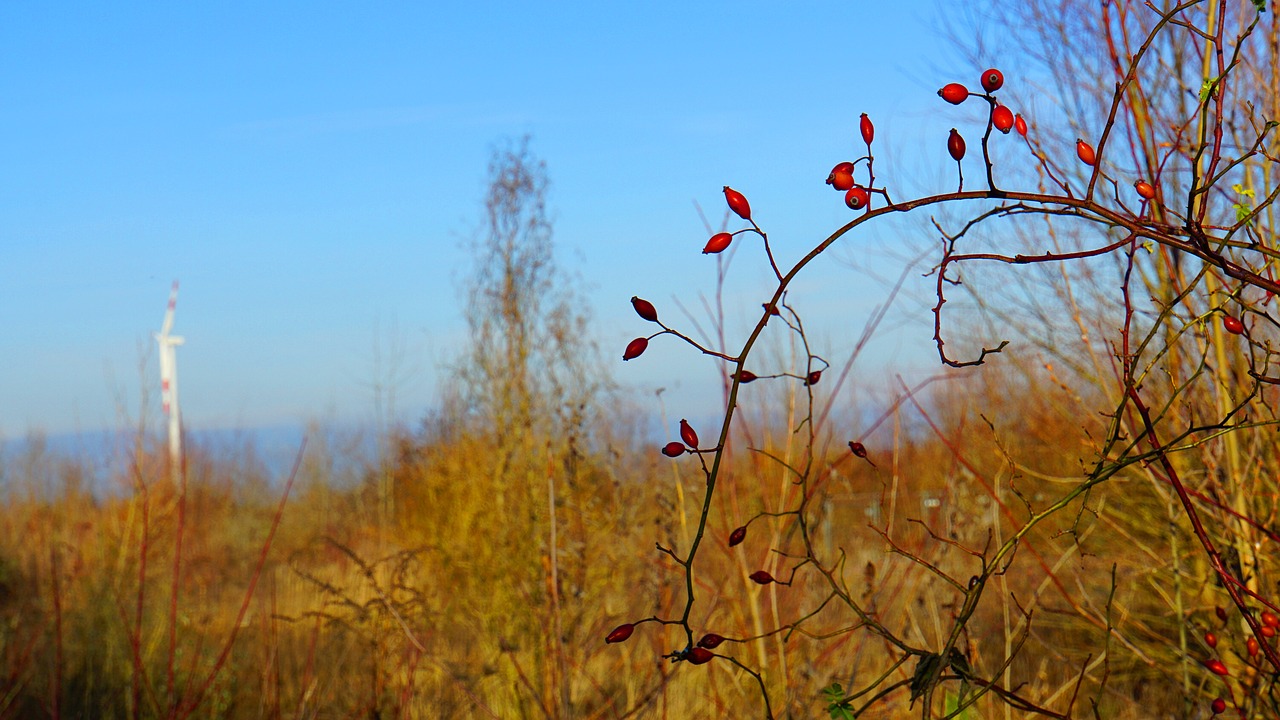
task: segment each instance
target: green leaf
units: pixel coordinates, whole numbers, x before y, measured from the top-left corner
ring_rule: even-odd
[[[854,720],[854,716],[849,702],[844,696],[844,691],[842,687],[839,683],[834,683],[821,691],[827,701],[827,709],[829,716],[833,720]]]
[[[1219,79],[1215,77],[1215,78],[1204,79],[1199,94],[1200,102],[1205,102],[1211,95]]]
[[[1234,204],[1232,206],[1236,214],[1237,222],[1243,222],[1251,216],[1253,209],[1252,202],[1241,201]],[[1252,200],[1255,196],[1255,192],[1251,189],[1247,189],[1241,184],[1237,183],[1232,186],[1232,190],[1236,192],[1242,199],[1247,199]],[[1251,218],[1248,223],[1253,224]]]

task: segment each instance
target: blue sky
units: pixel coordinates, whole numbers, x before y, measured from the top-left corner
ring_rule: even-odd
[[[137,418],[148,390],[150,415],[159,410],[155,342],[172,279],[181,281],[174,332],[188,339],[177,353],[184,419],[191,428],[255,427],[321,420],[361,421],[373,415],[372,385],[394,357],[398,416],[411,423],[429,408],[465,336],[459,288],[471,265],[466,243],[477,236],[490,151],[505,140],[531,134],[533,152],[548,163],[559,265],[580,279],[596,339],[618,380],[642,397],[658,387],[685,390],[666,407],[674,415],[707,416],[715,412],[714,366],[673,343],[656,342],[642,359],[622,365],[620,351],[630,338],[648,331],[627,303],[634,293],[653,301],[666,318],[679,318],[676,301],[697,312],[701,294],[713,290],[716,260],[698,253],[707,238],[693,202],[719,223],[725,183],[746,192],[784,262],[794,261],[850,215],[823,180],[833,163],[854,157],[859,112],[877,120],[878,169],[896,168],[899,195],[943,189],[945,132],[963,118],[933,95],[938,86],[955,79],[975,84],[979,66],[959,77],[939,74],[957,58],[935,26],[932,0],[894,3],[564,3],[427,3],[377,4],[286,3],[8,4],[0,7],[0,168],[0,436],[96,430]],[[816,339],[834,361],[847,352],[885,288],[849,263],[895,277],[912,244],[924,247],[929,235],[909,238],[886,225],[868,230],[813,267],[795,291]],[[933,352],[926,307],[916,303],[895,320],[869,358],[866,372],[928,362]],[[735,257],[726,297],[731,331],[745,331],[769,279],[757,246]]]

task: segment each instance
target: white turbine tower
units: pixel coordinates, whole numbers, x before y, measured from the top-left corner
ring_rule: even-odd
[[[178,289],[178,282],[174,280],[161,330],[154,334],[159,346],[159,362],[160,366],[163,410],[168,417],[168,438],[172,477],[177,478],[181,468],[181,417],[178,396],[178,389],[175,348],[184,343],[184,337],[169,335],[172,327]]]

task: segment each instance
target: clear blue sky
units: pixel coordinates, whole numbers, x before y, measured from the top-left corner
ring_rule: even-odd
[[[478,229],[488,158],[496,143],[531,133],[533,151],[548,163],[560,265],[583,279],[595,335],[618,379],[644,395],[657,387],[697,389],[713,367],[672,343],[655,343],[643,359],[622,365],[625,341],[648,330],[626,302],[633,293],[653,300],[667,318],[677,318],[676,298],[695,311],[714,283],[715,260],[698,254],[706,238],[694,200],[720,221],[725,183],[745,191],[785,262],[796,258],[849,217],[838,196],[821,183],[833,163],[854,157],[857,117],[864,110],[877,120],[880,168],[899,167],[901,194],[942,188],[945,130],[958,122],[932,93],[947,80],[976,81],[978,67],[952,78],[938,73],[957,57],[934,27],[933,0],[893,3],[270,3],[4,4],[0,13],[0,436],[98,430],[137,416],[147,386],[154,418],[159,411],[155,341],[172,279],[181,281],[174,332],[188,339],[177,355],[184,413],[189,428],[249,427],[371,417],[376,348],[399,357],[398,413],[411,422],[433,404],[444,370],[465,337],[458,286],[471,265],[465,246]],[[815,338],[839,360],[883,288],[834,259],[821,262],[797,289],[811,311]],[[737,256],[729,298],[731,329],[744,330],[768,279],[757,251]],[[928,328],[904,321],[876,357],[880,363],[914,362],[933,353]],[[692,417],[713,414],[716,392],[668,396],[668,412]],[[859,237],[878,259],[895,251],[898,236],[870,230]],[[877,259],[873,268],[893,275],[893,262]],[[935,153],[919,147],[937,135]]]

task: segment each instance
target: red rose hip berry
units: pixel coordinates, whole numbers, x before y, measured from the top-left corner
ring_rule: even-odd
[[[834,171],[829,177],[827,182],[837,191],[846,191],[853,187],[855,183],[854,177],[851,172],[838,171]]]
[[[1015,124],[1015,120],[1014,115],[1010,109],[1002,105],[997,105],[992,112],[991,119],[993,126],[1004,134],[1008,134]]]
[[[636,296],[632,297],[631,302],[637,314],[643,319],[652,322],[658,322],[658,317],[655,308],[651,303]]]
[[[870,198],[868,191],[864,188],[859,186],[855,186],[848,189],[845,198],[846,205],[853,210],[858,210],[866,208],[869,204]]]
[[[697,449],[699,440],[697,434],[685,419],[681,419],[680,424],[680,434],[681,438],[686,445],[693,449]]]
[[[1214,714],[1220,714],[1226,711],[1227,705],[1225,699],[1218,697],[1213,700],[1211,704],[1211,709]]]
[[[867,113],[862,113],[860,117],[860,133],[865,143],[870,146],[874,137],[874,126]]]
[[[674,458],[683,454],[686,450],[685,446],[683,443],[672,441],[663,446],[662,453],[668,457]]]
[[[619,626],[606,635],[605,643],[616,643],[625,641],[631,636],[634,630],[634,624],[628,623]]]
[[[1151,200],[1155,198],[1155,188],[1150,184],[1141,180],[1139,180],[1134,183],[1135,190],[1139,196],[1146,200]]]
[[[714,254],[719,253],[728,248],[733,238],[732,234],[723,232],[714,234],[708,241],[704,247],[703,254]]]
[[[772,575],[767,571],[763,570],[759,570],[749,574],[749,579],[761,585],[765,585],[776,582]]]
[[[745,539],[747,530],[746,526],[741,526],[731,531],[728,542],[729,547],[733,547],[742,543]]]
[[[724,642],[725,638],[717,634],[709,633],[703,636],[697,643],[698,647],[710,649],[714,649]]]
[[[1229,333],[1239,335],[1244,332],[1244,326],[1241,320],[1233,316],[1225,315],[1223,319],[1223,325],[1225,330]]]
[[[947,144],[948,151],[952,158],[958,162],[964,157],[966,148],[964,140],[955,128],[951,128]]]
[[[648,339],[644,337],[638,337],[631,341],[627,346],[624,352],[623,360],[627,361],[640,356],[647,349]]]
[[[1015,117],[1015,129],[1021,136],[1026,137],[1028,130],[1027,124],[1024,118],[1018,113]]]
[[[832,168],[826,181],[827,184],[833,184],[836,175],[840,174],[852,176],[855,166],[853,162],[840,162]]]
[[[1077,139],[1076,150],[1078,158],[1085,164],[1093,167],[1096,163],[1096,155],[1093,147],[1081,139]]]
[[[1004,80],[1002,73],[998,69],[992,68],[987,70],[982,74],[981,83],[985,91],[989,93],[994,92],[1002,87]]]
[[[969,92],[964,85],[957,83],[951,83],[946,85],[938,91],[938,95],[947,102],[956,105],[960,105],[969,96]]]
[[[751,220],[751,212],[749,204],[746,198],[740,193],[725,185],[723,189],[729,207],[735,213],[744,220]]]
[[[710,661],[716,655],[709,650],[703,647],[698,646],[691,649],[685,654],[684,659],[688,662],[695,665],[700,665]]]

